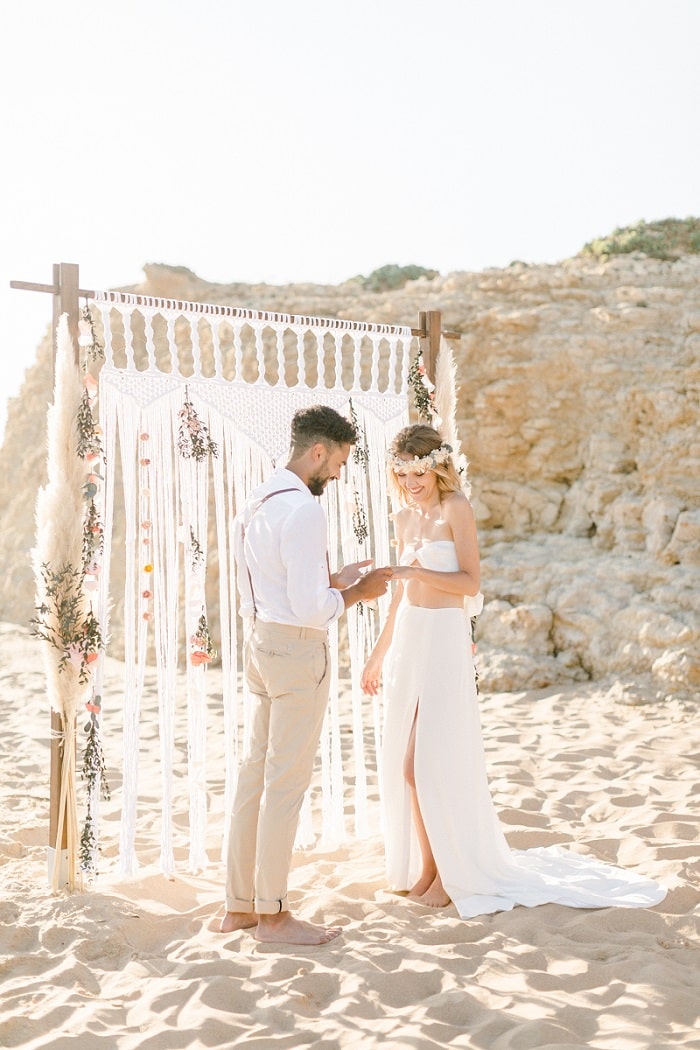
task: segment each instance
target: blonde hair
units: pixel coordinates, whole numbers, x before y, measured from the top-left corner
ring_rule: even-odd
[[[444,446],[443,438],[437,430],[428,424],[417,423],[406,427],[396,434],[389,448],[390,456],[401,455],[422,458]],[[429,468],[434,474],[441,497],[449,492],[462,491],[463,485],[451,455],[443,462]],[[394,469],[390,464],[388,471],[390,490],[402,505],[408,505],[410,499],[405,490],[398,482]]]

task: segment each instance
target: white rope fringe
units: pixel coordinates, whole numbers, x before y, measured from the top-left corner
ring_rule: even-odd
[[[373,556],[377,566],[391,562],[388,501],[384,463],[386,447],[398,429],[408,422],[408,372],[413,341],[410,328],[298,316],[98,292],[93,313],[106,350],[100,377],[100,419],[108,454],[105,475],[105,580],[110,567],[115,505],[124,505],[125,531],[123,622],[125,654],[123,799],[119,866],[124,875],[137,871],[136,837],[142,700],[149,659],[154,661],[158,697],[162,818],[160,867],[169,876],[175,871],[174,778],[178,660],[186,659],[187,733],[189,797],[189,870],[200,871],[207,866],[207,738],[210,733],[225,734],[225,813],[230,810],[238,759],[247,728],[245,686],[239,665],[240,638],[233,558],[233,518],[251,490],[286,460],[291,418],[298,409],[322,402],[357,420],[368,459],[352,455],[343,479],[322,497],[327,516],[331,568]],[[367,762],[378,750],[381,714],[375,702],[373,739],[364,737],[359,673],[390,601],[387,595],[376,604],[356,606],[331,630],[332,686],[320,747],[320,792],[306,794],[296,845],[337,844],[348,835],[348,816],[355,836],[372,832]],[[206,661],[192,663],[190,646],[203,617],[208,623],[207,600],[218,602],[219,635],[214,640],[224,674],[222,711],[208,703]],[[184,456],[178,446],[182,408],[187,400],[212,445],[205,457]],[[350,724],[343,723],[340,690],[351,691]],[[207,580],[209,553],[215,554],[219,582]],[[118,448],[123,492],[115,493],[118,475],[113,459]]]

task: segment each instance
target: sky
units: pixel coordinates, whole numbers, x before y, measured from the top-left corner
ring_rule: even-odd
[[[576,254],[587,241],[639,220],[700,216],[700,0],[118,0],[28,0],[3,6],[0,15],[0,89],[3,149],[0,164],[0,318],[3,324],[0,435],[4,429],[7,399],[16,396],[53,314],[50,295],[10,289],[10,280],[51,283],[53,263],[78,263],[81,287],[107,289],[140,282],[148,262],[185,266],[209,282],[334,283],[389,263],[416,264],[446,273],[506,266],[514,260],[551,264]]]

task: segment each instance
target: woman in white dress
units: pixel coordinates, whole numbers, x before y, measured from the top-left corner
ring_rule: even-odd
[[[402,507],[394,516],[399,561],[392,578],[398,581],[385,624],[362,672],[362,688],[370,695],[378,694],[384,661],[388,654],[380,773],[387,876],[390,887],[434,908],[454,903],[463,918],[509,909],[518,904],[532,906],[553,901],[574,907],[647,906],[661,902],[666,888],[646,878],[557,847],[515,851],[509,848],[494,809],[487,778],[473,662],[470,617],[481,608],[479,552],[474,515],[451,456],[452,451],[433,427],[419,423],[401,430],[392,443],[389,458],[390,483]]]

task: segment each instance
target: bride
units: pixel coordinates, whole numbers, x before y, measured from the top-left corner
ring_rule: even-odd
[[[481,609],[479,553],[474,514],[453,461],[452,450],[433,427],[417,423],[398,432],[389,452],[389,483],[402,508],[394,516],[399,562],[391,578],[398,581],[385,623],[363,670],[361,682],[364,692],[376,696],[386,656],[384,721],[380,770],[387,876],[390,887],[434,908],[454,903],[461,918],[553,902],[575,907],[648,906],[661,902],[666,888],[641,876],[553,846],[522,851],[510,850],[494,809],[487,778],[472,654],[470,617]]]

